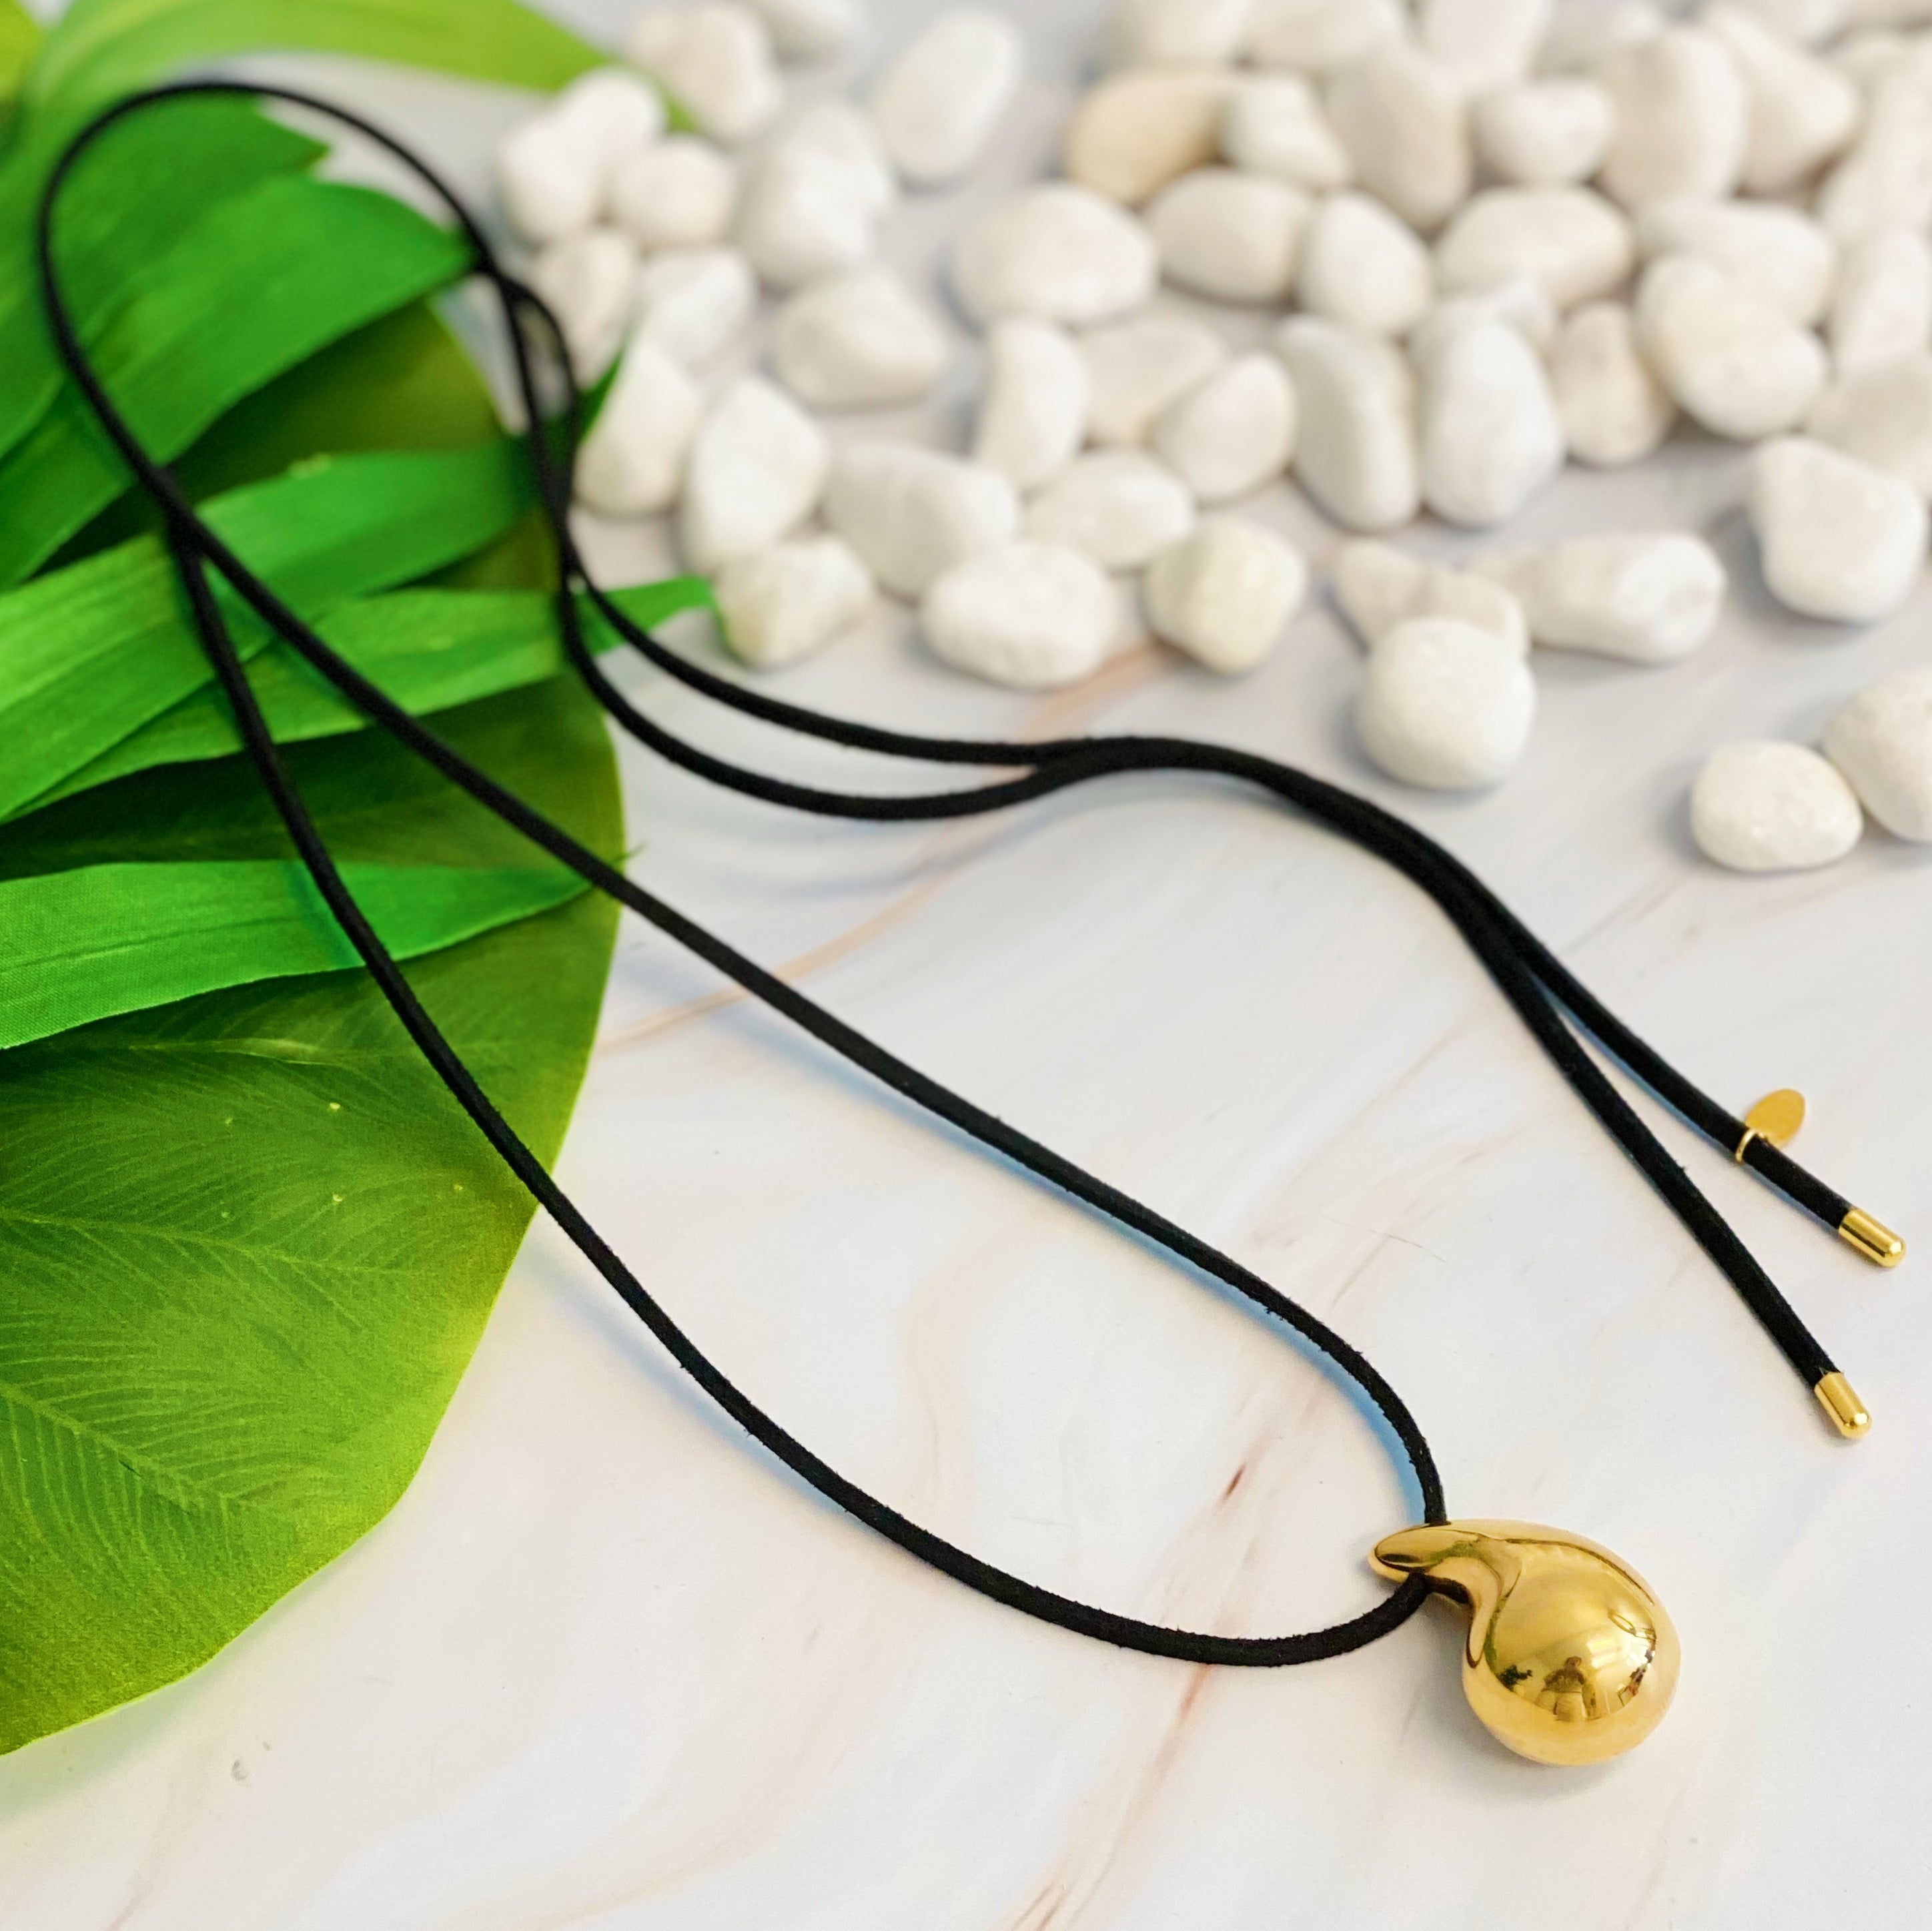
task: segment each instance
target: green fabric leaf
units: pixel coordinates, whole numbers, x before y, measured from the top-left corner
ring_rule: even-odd
[[[16,93],[42,38],[42,31],[35,19],[16,0],[0,0],[0,102],[9,100]]]
[[[531,1206],[428,1070],[364,974],[343,972],[226,992],[94,1025],[0,1055],[0,1749],[14,1749],[185,1674],[380,1518],[409,1482],[469,1358],[531,1215]],[[554,1159],[580,1083],[597,1016],[616,916],[608,902],[589,896],[412,966],[412,980],[463,1054],[542,1158]],[[101,859],[286,857],[252,776],[233,761],[110,785],[0,833],[0,872],[118,839]],[[530,849],[374,735],[292,749],[298,779],[345,860],[389,863],[528,864]],[[447,734],[502,780],[612,856],[622,842],[614,762],[601,714],[570,680],[452,714]]]
[[[466,263],[462,243],[387,196],[299,176],[273,180],[219,209],[188,233],[102,334],[94,365],[136,434],[163,461],[178,455],[233,403],[330,342],[460,275]],[[0,583],[18,583],[127,488],[126,467],[76,391],[66,386],[39,422],[0,464]]]
[[[293,862],[109,865],[0,883],[0,1050],[40,1039],[95,1021],[244,984],[356,967],[360,961],[303,866]],[[346,865],[344,879],[392,953],[412,959],[551,908],[584,890],[580,880],[561,868],[490,870]]]
[[[147,536],[0,596],[0,818],[14,814],[208,683],[209,671],[200,645],[182,611],[171,566],[158,541]],[[524,468],[513,446],[500,442],[470,451],[320,458],[280,479],[231,494],[206,508],[209,523],[302,614],[314,618],[360,595],[409,581],[472,551],[512,525],[530,500]],[[251,617],[236,614],[236,642],[246,656],[260,651],[268,636]]]

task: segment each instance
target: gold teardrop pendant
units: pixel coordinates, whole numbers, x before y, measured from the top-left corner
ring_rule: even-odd
[[[1508,1748],[1546,1765],[1578,1766],[1605,1761],[1635,1747],[1662,1722],[1676,1690],[1681,1660],[1680,1642],[1666,1611],[1642,1579],[1616,1555],[1580,1536],[1538,1525],[1500,1521],[1468,1521],[1408,1529],[1385,1539],[1373,1551],[1373,1566],[1390,1581],[1420,1576],[1432,1588],[1466,1604],[1472,1614],[1462,1672],[1466,1695],[1479,1719]]]

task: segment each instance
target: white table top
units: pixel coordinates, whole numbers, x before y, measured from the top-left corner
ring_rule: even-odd
[[[1414,1926],[1707,1931],[1928,1920],[1922,1713],[1932,1703],[1919,1531],[1932,1499],[1932,1308],[1918,1267],[1874,1272],[1671,1122],[1664,1134],[1836,1351],[1877,1418],[1867,1443],[1841,1446],[1726,1286],[1561,1084],[1441,917],[1409,887],[1324,833],[1223,788],[1137,780],[988,824],[875,830],[800,821],[718,794],[626,752],[639,876],[926,1068],[1216,1242],[1331,1320],[1392,1378],[1432,1437],[1456,1510],[1558,1522],[1626,1554],[1671,1606],[1687,1650],[1678,1707],[1641,1752],[1600,1771],[1554,1773],[1504,1755],[1464,1706],[1447,1611],[1346,1660],[1273,1674],[1203,1672],[1118,1653],[1025,1622],[916,1567],[779,1476],[700,1404],[552,1230],[534,1234],[417,1484],[388,1521],[190,1681],[0,1763],[0,1922],[38,1931],[1412,1931]],[[1267,1634],[1332,1621],[1378,1599],[1363,1553],[1413,1506],[1346,1395],[1240,1309],[878,1092],[638,927],[628,926],[562,1177],[665,1302],[740,1383],[836,1465],[946,1535],[1048,1584],[1140,1614]],[[1087,689],[1042,703],[965,683],[922,657],[895,622],[768,686],[848,714],[957,731],[1156,728],[1254,745],[1392,804],[1472,863],[1628,1021],[1736,1106],[1786,1083],[1811,1096],[1806,1159],[1883,1218],[1932,1237],[1931,854],[1878,836],[1832,872],[1754,881],[1702,864],[1684,827],[1688,780],[1713,743],[1742,735],[1808,736],[1862,682],[1927,657],[1928,599],[1875,632],[1841,634],[1780,617],[1756,584],[1735,452],[1688,445],[1633,476],[1566,479],[1520,533],[1654,526],[1712,532],[1738,581],[1719,638],[1692,662],[1660,672],[1539,657],[1544,708],[1526,768],[1496,796],[1468,803],[1406,794],[1366,770],[1348,736],[1357,650],[1319,604],[1266,670],[1229,685],[1140,645]],[[327,64],[322,74],[476,171],[512,100]],[[1039,38],[1044,83],[984,194],[1037,169],[1093,0],[1004,0]],[[850,766],[703,714],[688,695],[636,676],[657,715],[794,773]],[[894,254],[922,263],[959,218],[955,197],[900,217]],[[1336,539],[1284,491],[1270,512],[1322,554]],[[652,566],[648,544],[602,532],[614,572]],[[926,0],[881,1],[882,44]]]

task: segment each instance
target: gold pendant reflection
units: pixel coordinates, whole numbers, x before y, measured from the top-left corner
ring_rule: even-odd
[[[1662,1722],[1676,1689],[1682,1656],[1678,1639],[1666,1611],[1640,1578],[1611,1552],[1564,1531],[1510,1521],[1468,1521],[1408,1529],[1383,1539],[1372,1553],[1376,1571],[1390,1581],[1418,1575],[1434,1589],[1466,1604],[1472,1614],[1462,1671],[1466,1696],[1480,1722],[1510,1750],[1541,1764],[1574,1767],[1605,1761],[1636,1746]]]

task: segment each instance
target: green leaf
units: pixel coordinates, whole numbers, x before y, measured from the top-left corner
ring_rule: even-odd
[[[428,1070],[364,975],[340,973],[229,992],[95,1025],[0,1056],[0,1749],[17,1747],[185,1674],[380,1518],[407,1485],[469,1358],[530,1217],[530,1205]],[[608,902],[591,896],[412,966],[416,987],[486,1086],[546,1161],[560,1147],[595,1027],[616,920]],[[608,854],[622,844],[614,764],[600,713],[572,682],[562,680],[452,716],[446,732],[499,776]],[[499,863],[508,833],[460,832],[460,812],[425,811],[391,779],[387,744],[367,735],[293,749],[289,755],[341,854],[357,861]],[[107,786],[0,836],[42,841],[64,819],[78,851],[86,816],[103,834],[118,802],[122,859],[172,851],[165,800],[191,779],[200,843],[224,855],[281,857],[250,775],[227,764]],[[219,831],[220,813],[253,791],[245,826]]]
[[[95,351],[94,365],[136,435],[161,460],[172,459],[240,398],[350,331],[458,278],[466,263],[462,243],[387,196],[298,176],[273,180],[220,209],[190,231],[107,327]],[[65,386],[51,408],[0,465],[0,583],[19,582],[127,488],[126,468],[76,389]]]
[[[16,812],[208,683],[209,671],[200,644],[183,615],[171,566],[159,542],[147,536],[0,596],[0,818]],[[524,467],[513,445],[500,442],[469,451],[320,458],[284,478],[224,496],[205,510],[210,523],[303,614],[317,617],[359,595],[409,581],[472,551],[512,524],[530,500]],[[265,648],[268,636],[251,618],[237,615],[237,645],[248,655]]]
[[[608,60],[608,56],[533,10],[507,0],[76,0],[48,37],[25,91],[28,103],[103,98],[145,85],[186,64],[251,50],[308,50],[362,56],[530,89],[552,90]]]
[[[10,100],[16,93],[42,38],[42,31],[35,19],[16,0],[0,0],[0,101]]]

